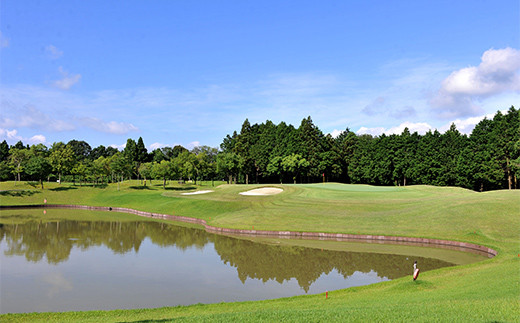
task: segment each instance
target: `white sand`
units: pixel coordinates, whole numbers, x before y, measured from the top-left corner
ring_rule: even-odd
[[[267,188],[262,188],[254,189],[249,191],[238,193],[242,195],[253,196],[260,196],[273,195],[281,193],[283,190],[284,189],[276,188],[271,188],[265,187]]]
[[[204,190],[202,191],[198,191],[186,193],[182,193],[182,195],[193,195],[204,194],[209,193],[214,191],[211,190]]]

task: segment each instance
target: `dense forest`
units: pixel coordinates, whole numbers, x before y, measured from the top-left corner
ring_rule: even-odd
[[[42,188],[45,180],[63,180],[98,185],[130,178],[141,179],[146,186],[146,180],[159,179],[164,186],[168,180],[191,181],[204,180],[226,180],[231,183],[312,183],[326,181],[380,185],[401,185],[422,184],[442,186],[457,186],[480,191],[498,189],[517,189],[520,185],[518,178],[520,174],[520,111],[512,107],[505,113],[497,112],[492,119],[484,119],[477,124],[469,136],[460,133],[453,124],[445,133],[430,131],[423,135],[405,130],[399,135],[358,135],[346,128],[337,138],[325,134],[315,125],[310,117],[303,119],[298,128],[282,122],[277,125],[270,121],[251,125],[247,119],[243,123],[241,130],[225,137],[219,149],[206,146],[195,147],[191,151],[181,146],[159,148],[148,152],[141,137],[136,141],[129,138],[122,152],[115,148],[101,146],[94,148],[84,141],[72,140],[67,143],[57,142],[49,148],[42,144],[26,146],[21,141],[10,147],[5,140],[0,145],[0,180],[40,181]]]

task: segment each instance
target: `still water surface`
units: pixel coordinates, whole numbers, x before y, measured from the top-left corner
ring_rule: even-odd
[[[145,308],[180,305],[265,299],[317,293],[389,280],[411,274],[413,261],[418,260],[423,271],[453,265],[437,259],[382,254],[336,251],[258,243],[246,240],[208,233],[203,230],[155,222],[104,222],[61,220],[40,220],[17,224],[3,224],[0,228],[0,313]],[[2,211],[2,217],[7,217],[6,212],[14,212],[12,216],[16,219],[16,211]]]

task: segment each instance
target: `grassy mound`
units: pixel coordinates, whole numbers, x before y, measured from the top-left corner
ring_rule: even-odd
[[[519,302],[520,292],[520,191],[498,191],[479,193],[458,188],[442,188],[426,186],[392,187],[375,187],[364,185],[324,184],[298,185],[268,185],[284,189],[282,193],[269,196],[244,196],[237,193],[264,186],[252,185],[189,186],[173,185],[164,190],[161,185],[144,187],[135,181],[122,183],[119,190],[115,184],[104,188],[84,187],[51,183],[42,191],[28,184],[0,183],[0,205],[41,204],[45,198],[48,203],[130,207],[138,210],[203,218],[211,225],[223,227],[264,230],[280,230],[390,235],[433,238],[462,241],[486,245],[500,252],[495,258],[472,264],[442,269],[423,273],[417,283],[405,278],[373,285],[329,292],[328,300],[322,295],[302,296],[257,302],[228,303],[152,309],[55,313],[9,314],[0,316],[1,321],[29,320],[34,321],[166,321],[174,319],[184,321],[227,320],[254,321],[453,321],[516,321],[520,312]],[[211,194],[181,195],[197,190],[215,190]]]

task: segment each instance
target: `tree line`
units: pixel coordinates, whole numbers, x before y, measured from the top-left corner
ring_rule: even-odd
[[[161,179],[164,188],[168,180],[187,181],[225,179],[230,183],[312,183],[326,181],[380,185],[398,185],[423,184],[441,186],[457,186],[480,191],[507,188],[519,188],[518,176],[520,172],[520,111],[512,107],[505,113],[498,111],[491,120],[486,118],[477,124],[470,135],[461,134],[453,124],[443,135],[436,130],[420,136],[417,132],[411,133],[407,128],[400,134],[373,136],[366,134],[358,135],[347,129],[334,139],[330,134],[325,135],[313,122],[311,117],[304,118],[298,128],[284,122],[277,125],[270,121],[252,125],[246,118],[240,131],[224,137],[219,149],[206,146],[196,147],[190,150],[180,146],[159,148],[148,152],[141,137],[136,141],[128,138],[125,148],[120,151],[116,148],[100,146],[93,148],[84,141],[72,140],[67,143],[56,142],[49,148],[42,144],[24,146],[22,141],[10,147],[5,140],[0,145],[0,179],[31,180],[43,181],[53,179],[61,182],[64,175],[67,181],[89,182],[97,185],[132,178],[141,179],[146,186],[146,180]]]
[[[67,143],[59,142],[53,143],[50,148],[42,144],[26,146],[20,141],[14,145],[9,147],[5,140],[0,145],[0,180],[7,180],[14,177],[14,181],[29,180],[40,181],[42,189],[44,181],[55,180],[61,183],[64,176],[66,181],[82,184],[86,182],[96,185],[103,185],[109,182],[113,183],[134,178],[141,179],[145,186],[147,179],[162,179],[164,187],[167,180],[175,179],[184,181],[202,179],[212,179],[216,177],[215,170],[216,158],[218,150],[207,146],[196,147],[190,151],[182,146],[168,147],[156,149],[149,153],[145,146],[141,136],[137,142],[131,138],[127,140],[125,148],[121,151],[113,147],[100,146],[93,148],[85,141],[72,140]]]

